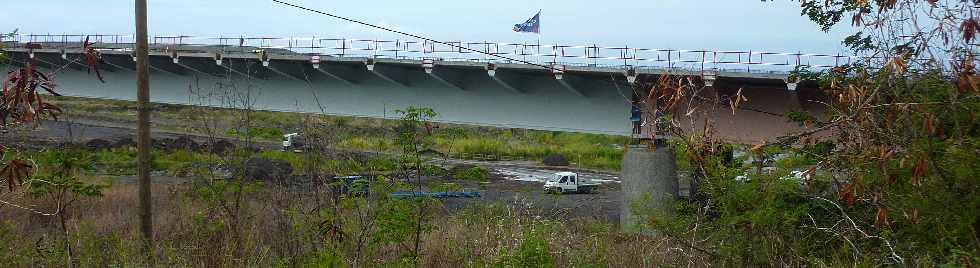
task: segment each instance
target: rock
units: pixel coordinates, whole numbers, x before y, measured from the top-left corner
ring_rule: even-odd
[[[262,149],[254,145],[250,145],[244,148],[245,152],[254,153],[259,153],[263,150]]]
[[[137,144],[132,137],[124,137],[119,139],[113,143],[113,147],[117,148],[124,147],[136,146]]]
[[[172,150],[171,144],[173,143],[173,139],[165,138],[161,138],[163,139],[152,139],[151,143],[154,149],[162,150],[164,151],[168,151]]]
[[[102,150],[111,148],[113,145],[111,142],[103,139],[93,139],[86,142],[85,147],[91,150]]]
[[[548,166],[569,166],[569,162],[565,156],[557,154],[552,154],[554,155],[550,155],[546,156],[543,160],[543,163]]]
[[[88,147],[84,145],[86,144],[81,144],[69,142],[57,142],[54,147],[60,149],[64,150],[81,149],[85,149]],[[32,148],[32,146],[19,146],[17,147],[28,148]],[[43,146],[40,146],[36,148],[43,148]],[[34,144],[32,143],[27,143],[30,144]]]
[[[293,169],[290,163],[284,160],[255,157],[248,160],[244,163],[244,174],[245,178],[250,180],[277,181],[288,180],[291,176]]]
[[[182,136],[172,141],[173,142],[168,146],[173,150],[201,151],[201,145],[187,136]]]
[[[335,159],[342,160],[349,160],[354,161],[360,163],[364,163],[368,161],[372,156],[367,153],[362,152],[346,151],[336,151],[329,154],[328,156]]]
[[[216,140],[212,142],[207,145],[207,150],[215,154],[224,154],[235,149],[235,144],[227,140],[221,139],[220,140]]]

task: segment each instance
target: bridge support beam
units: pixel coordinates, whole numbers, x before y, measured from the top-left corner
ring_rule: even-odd
[[[501,73],[494,64],[488,64],[486,68],[488,76],[500,85],[508,89],[521,94],[526,93],[522,89],[517,75],[505,73]]]
[[[298,74],[292,73],[289,72],[289,63],[285,63],[280,61],[272,60],[267,60],[262,63],[268,70],[281,76],[288,79],[299,81],[308,81],[307,77],[305,77],[302,73]]]
[[[588,97],[583,90],[575,86],[577,84],[581,84],[583,80],[576,77],[565,74],[558,73],[560,74],[555,74],[555,78],[558,83],[571,92],[581,97]]]
[[[135,64],[129,56],[106,55],[102,55],[102,62],[114,68],[122,70],[135,71]]]
[[[339,64],[314,64],[313,67],[316,71],[331,78],[342,82],[348,85],[355,85],[359,82],[353,79],[355,70],[352,68],[346,67]]]
[[[397,67],[379,64],[370,58],[365,64],[368,71],[372,73],[376,76],[380,78],[393,84],[398,85],[404,87],[409,87],[408,79],[405,76],[405,71],[396,69]]]
[[[246,66],[243,70],[239,70],[239,67],[236,67],[235,61],[231,59],[223,59],[215,63],[222,67],[226,70],[230,72],[251,79],[257,78],[253,74],[252,70]],[[246,65],[248,64],[247,60],[241,59],[238,65]]]
[[[27,58],[25,54],[16,53],[13,53],[9,54],[6,62],[0,62],[0,65],[11,64],[14,66],[19,67],[25,67],[32,59],[28,57]],[[40,66],[38,67],[45,68],[49,68],[45,66]],[[24,56],[19,56],[22,55]]]
[[[45,59],[39,54],[35,54],[34,56],[27,59],[28,61],[33,60],[36,64],[36,66],[40,66],[49,69],[53,70],[57,69],[61,66],[60,65]]]
[[[179,61],[178,58],[170,58],[156,57],[150,56],[149,59],[148,64],[151,69],[154,70],[174,75],[187,75],[183,68],[176,64],[177,61]]]
[[[68,59],[70,55],[64,54],[40,53],[36,53],[33,59],[38,62],[47,65],[49,65],[52,70],[64,67],[72,68],[72,69],[80,71],[88,71],[89,67],[80,62],[77,62]],[[80,61],[83,59],[78,59]]]
[[[660,218],[673,213],[674,202],[678,195],[679,187],[676,172],[675,158],[673,150],[664,144],[659,144],[652,148],[642,144],[630,146],[625,153],[623,160],[621,177],[622,193],[621,227],[625,230],[632,231],[644,231],[643,226],[653,218]]]
[[[803,106],[800,100],[798,95],[797,90],[799,84],[799,80],[790,82],[787,78],[786,82],[787,92],[790,99],[790,104],[792,109],[801,111],[803,110]]]
[[[204,63],[195,62],[194,60],[176,60],[175,64],[183,68],[191,71],[197,73],[214,77],[221,77],[221,70],[217,68],[213,68],[216,70],[207,70],[209,65]]]
[[[445,69],[436,69],[434,61],[430,60],[423,60],[423,67],[426,73],[427,74],[434,79],[451,88],[454,88],[460,90],[465,90],[465,89],[461,73],[455,72]]]
[[[634,85],[638,79],[638,74],[635,68],[633,67],[629,67],[624,73],[625,76],[627,81],[630,85]]]

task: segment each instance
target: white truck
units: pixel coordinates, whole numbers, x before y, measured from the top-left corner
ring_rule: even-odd
[[[282,151],[287,152],[291,151],[296,152],[302,152],[305,146],[303,138],[299,133],[291,133],[289,134],[283,135],[282,147]]]
[[[550,179],[545,182],[544,187],[544,192],[563,193],[590,193],[594,191],[598,188],[599,184],[588,179],[582,178],[578,178],[577,174],[572,172],[557,172]]]

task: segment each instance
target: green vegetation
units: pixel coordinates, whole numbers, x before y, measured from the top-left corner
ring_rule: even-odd
[[[479,166],[474,166],[460,169],[455,169],[455,173],[451,175],[453,178],[462,180],[483,181],[487,179],[488,174],[487,170]]]
[[[977,86],[954,83],[935,73],[916,74],[897,81],[892,79],[899,76],[895,69],[870,70],[859,66],[821,75],[823,90],[842,94],[823,121],[808,122],[814,127],[831,126],[838,139],[812,139],[805,136],[793,136],[745,149],[747,156],[727,162],[725,144],[713,142],[710,136],[694,135],[688,139],[675,141],[674,146],[680,158],[678,166],[699,180],[698,191],[692,199],[676,201],[677,214],[666,214],[651,210],[634,209],[636,213],[646,215],[637,225],[652,228],[688,241],[702,241],[691,246],[712,253],[714,262],[729,266],[763,266],[779,263],[790,266],[813,264],[832,266],[872,266],[884,263],[913,266],[968,266],[980,262],[980,242],[977,238],[977,227],[980,222],[980,198],[976,198],[980,176],[980,123],[975,119],[980,107]],[[768,160],[765,168],[755,163],[743,165],[746,157]],[[786,115],[802,124],[814,119]],[[873,95],[867,93],[869,88],[877,89]]]
[[[158,128],[174,131],[201,134],[218,134],[233,137],[272,141],[280,141],[284,133],[303,131],[304,122],[314,122],[320,126],[315,130],[325,132],[331,136],[329,145],[346,149],[383,152],[400,152],[395,143],[397,121],[377,119],[262,111],[252,111],[248,113],[249,127],[241,127],[242,110],[157,104],[154,122]],[[493,128],[446,124],[438,124],[439,128],[433,130],[433,149],[451,157],[505,160],[526,160],[540,162],[544,157],[554,154],[564,155],[571,161],[573,166],[605,170],[617,170],[621,167],[622,147],[628,141],[626,137],[609,135]],[[72,97],[49,97],[50,101],[69,112],[74,119],[115,122],[132,120],[136,112],[135,102]],[[199,120],[204,114],[216,123],[205,127]]]
[[[248,138],[264,140],[281,140],[284,134],[281,129],[264,127],[252,127],[248,128],[234,128],[228,129],[225,133],[226,136],[240,138]]]

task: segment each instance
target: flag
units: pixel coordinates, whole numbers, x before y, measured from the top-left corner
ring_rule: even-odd
[[[515,24],[513,30],[513,31],[518,32],[531,32],[540,34],[540,16],[541,10],[537,14],[522,24]]]

